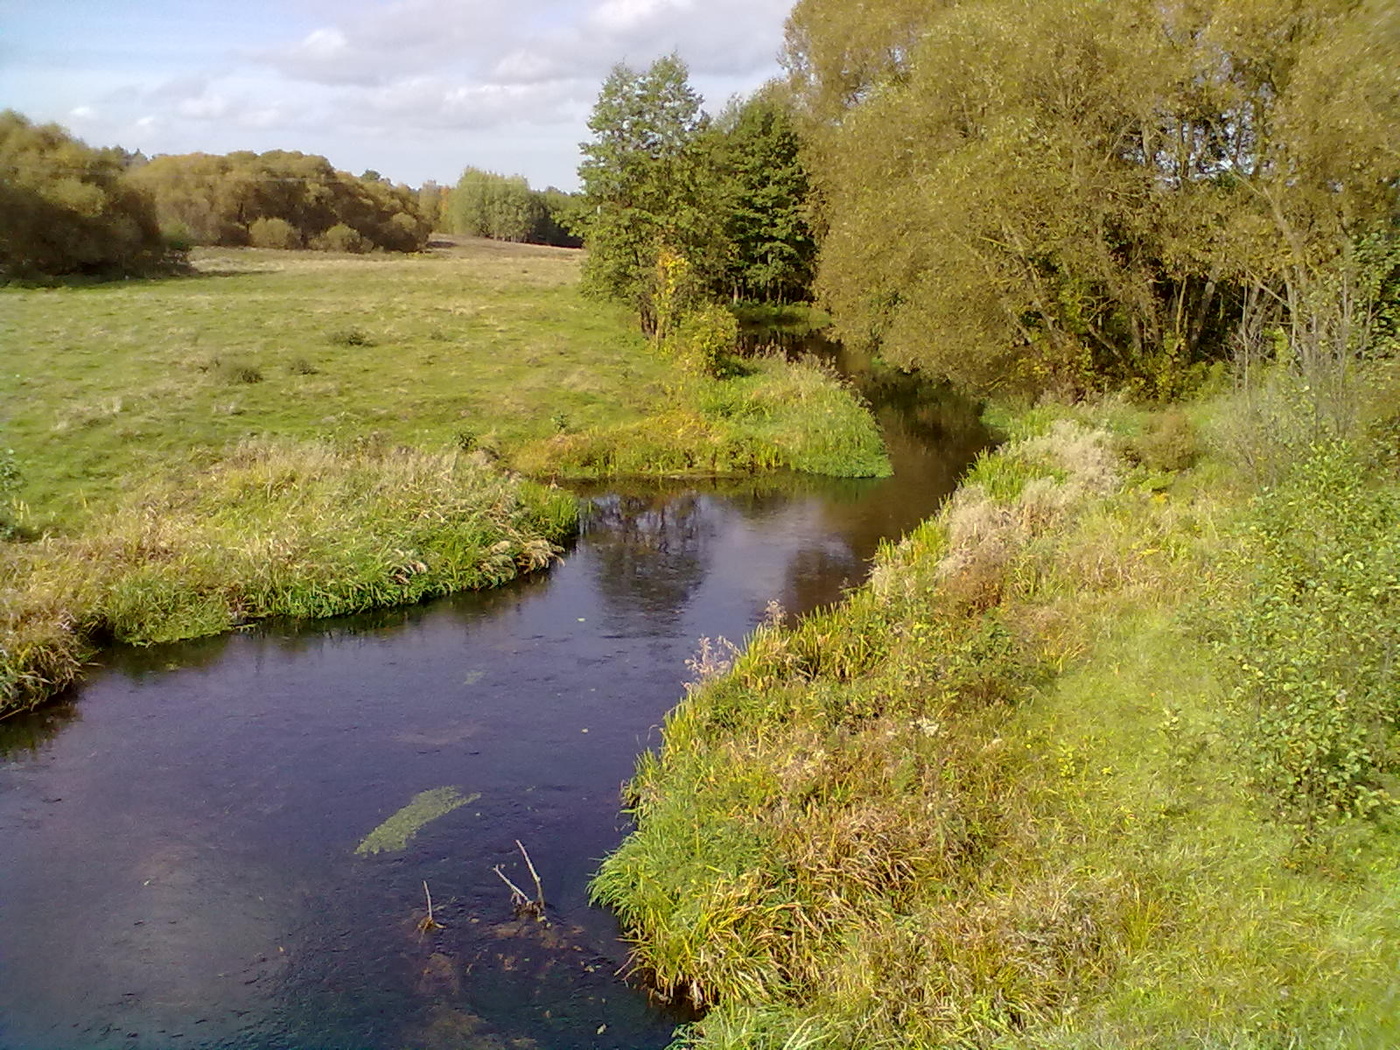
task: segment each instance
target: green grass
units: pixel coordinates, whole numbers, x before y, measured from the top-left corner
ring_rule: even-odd
[[[251,436],[343,443],[376,434],[390,443],[437,450],[461,442],[505,453],[557,431],[552,419],[563,414],[578,428],[640,419],[663,397],[673,370],[650,351],[622,312],[581,299],[576,289],[579,252],[468,241],[450,252],[419,256],[333,257],[315,253],[208,249],[195,254],[198,277],[39,289],[0,288],[0,345],[4,346],[2,445],[13,448],[26,483],[19,493],[37,522],[71,521],[87,506],[102,506],[125,487],[127,478],[211,463],[228,447]]]
[[[1370,767],[1355,769],[1345,748],[1303,757],[1310,774],[1320,761],[1364,782],[1382,801],[1358,811],[1280,806],[1274,727],[1331,725],[1315,708],[1247,694],[1241,703],[1240,655],[1287,662],[1298,631],[1323,654],[1328,630],[1347,630],[1335,607],[1369,619],[1383,647],[1394,643],[1396,583],[1388,568],[1368,588],[1352,587],[1357,557],[1397,528],[1391,503],[1352,499],[1349,487],[1282,490],[1279,499],[1321,501],[1302,517],[1350,532],[1353,556],[1334,572],[1347,587],[1315,605],[1306,586],[1288,589],[1295,636],[1234,632],[1227,626],[1272,609],[1274,557],[1246,524],[1263,512],[1233,450],[1238,434],[1220,422],[1239,406],[1227,398],[1186,413],[1207,434],[1233,433],[1232,441],[1201,440],[1194,426],[1117,403],[1037,409],[1010,425],[1015,440],[980,463],[938,519],[882,553],[869,584],[837,608],[789,628],[761,627],[730,669],[695,686],[666,720],[661,749],[645,756],[629,789],[637,829],[596,875],[594,897],[614,908],[634,940],[637,973],[662,992],[711,1008],[680,1044],[703,1047],[1238,1048],[1394,1046],[1400,1037],[1400,822],[1396,822],[1393,689],[1373,690],[1377,668],[1390,664],[1351,658],[1352,708],[1375,720],[1367,724]],[[1257,705],[1276,704],[1276,719],[1260,719]]]
[[[833,375],[816,364],[766,356],[746,362],[746,373],[728,378],[686,376],[671,389],[664,408],[643,420],[567,431],[525,447],[516,460],[529,473],[595,478],[637,474],[708,475],[780,468],[839,477],[885,477],[892,471],[877,424],[855,395]]]

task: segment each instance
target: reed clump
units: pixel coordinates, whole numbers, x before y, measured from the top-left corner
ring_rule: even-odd
[[[1364,736],[1342,734],[1320,688],[1300,707],[1237,683],[1242,661],[1284,680],[1307,639],[1322,664],[1331,598],[1374,602],[1375,633],[1394,641],[1392,569],[1364,592],[1356,565],[1333,567],[1339,583],[1324,603],[1283,579],[1261,586],[1281,557],[1297,572],[1302,551],[1259,536],[1259,511],[1229,473],[1227,451],[1199,439],[1213,428],[1156,416],[1112,400],[1074,408],[1040,407],[1017,418],[1011,442],[980,460],[940,516],[881,552],[869,583],[843,605],[790,626],[762,625],[727,672],[698,681],[666,720],[661,750],[643,756],[626,793],[637,830],[604,862],[591,887],[596,900],[615,909],[633,940],[637,979],[709,1012],[676,1043],[688,1047],[1236,1047],[1390,1045],[1400,942],[1400,840],[1387,787],[1400,771],[1378,690],[1350,703],[1368,713]],[[1400,531],[1392,499],[1364,500],[1342,485],[1343,499],[1309,511],[1332,523],[1354,503],[1360,530],[1330,551],[1392,550],[1380,538]],[[1365,760],[1324,780],[1286,762],[1341,739]],[[1352,646],[1356,690],[1385,678],[1385,645]],[[1299,785],[1294,799],[1321,799],[1306,825],[1279,803],[1279,783]],[[1283,589],[1300,605],[1286,617],[1272,603]],[[1300,476],[1340,480],[1318,466]],[[1230,410],[1220,403],[1192,408],[1198,414]],[[1332,805],[1339,789],[1356,804]]]
[[[90,524],[80,535],[0,545],[0,713],[33,705],[75,679],[99,640],[144,644],[209,635],[272,616],[320,617],[415,601],[464,589],[493,586],[548,565],[576,524],[576,502],[565,493],[500,472],[481,456],[362,445],[356,448],[257,441],[243,444],[204,471],[156,480]]]

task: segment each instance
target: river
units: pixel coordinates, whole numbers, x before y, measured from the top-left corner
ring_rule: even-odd
[[[969,407],[915,383],[842,360],[879,415],[896,469],[893,479],[854,482],[786,475],[726,482],[638,483],[585,492],[584,529],[560,566],[507,587],[364,616],[308,623],[279,623],[211,640],[109,652],[85,684],[34,714],[0,722],[0,1049],[17,1050],[112,1048],[627,1048],[665,1047],[680,1020],[618,977],[627,957],[611,915],[587,905],[586,880],[626,831],[618,790],[680,696],[699,637],[742,639],[775,599],[793,615],[833,601],[862,580],[877,546],[932,513],[986,438]],[[356,852],[374,829],[424,791],[467,802],[425,824],[398,849]],[[509,890],[493,868],[533,891],[518,839],[535,865],[548,902],[548,924],[513,917]],[[426,882],[441,929],[424,929]]]

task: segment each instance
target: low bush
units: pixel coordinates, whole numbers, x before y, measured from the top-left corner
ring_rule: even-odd
[[[1364,460],[1353,444],[1334,443],[1319,447],[1254,500],[1234,546],[1234,566],[1245,582],[1242,598],[1225,603],[1220,611],[1227,638],[1223,649],[1239,671],[1230,699],[1260,794],[1287,817],[1310,829],[1329,818],[1366,815],[1387,802],[1386,788],[1400,770],[1395,731],[1400,724],[1400,694],[1393,665],[1400,638],[1400,494],[1369,482]]]
[[[314,238],[311,246],[319,250],[358,254],[368,252],[373,246],[359,231],[343,223],[332,226],[323,233]]]
[[[248,239],[251,246],[258,248],[291,250],[302,247],[302,238],[299,231],[289,222],[284,219],[275,217],[263,217],[255,220],[248,226]]]

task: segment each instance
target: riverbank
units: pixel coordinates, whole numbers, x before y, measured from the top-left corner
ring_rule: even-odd
[[[460,590],[494,586],[548,565],[577,526],[577,506],[570,494],[502,473],[480,454],[428,453],[371,444],[353,451],[314,445],[249,442],[205,470],[148,484],[97,517],[79,534],[0,544],[0,715],[33,706],[79,678],[84,664],[103,643],[146,644],[216,634],[269,616],[323,617],[418,601]]]
[[[635,937],[637,975],[665,993],[713,1008],[682,1042],[695,1047],[994,1046],[998,1047],[1377,1046],[1395,1043],[1400,952],[1400,827],[1395,818],[1395,705],[1389,658],[1400,631],[1400,488],[1395,481],[1393,376],[1375,375],[1353,432],[1319,430],[1308,391],[1281,384],[1155,416],[1114,401],[1006,415],[1007,446],[979,461],[940,517],[881,554],[871,581],[843,606],[796,625],[762,627],[729,668],[716,664],[667,719],[661,752],[644,756],[629,790],[637,831],[605,862],[592,887]]]
[[[577,522],[571,498],[522,479],[519,471],[550,479],[625,474],[725,474],[782,468],[848,476],[887,476],[890,465],[871,413],[835,374],[817,365],[772,358],[751,360],[725,378],[690,375],[640,337],[622,312],[579,297],[577,251],[482,241],[454,241],[419,257],[329,256],[322,253],[219,249],[194,254],[195,275],[161,280],[2,290],[7,391],[0,471],[0,714],[30,706],[76,680],[83,664],[104,641],[144,643],[208,635],[273,615],[327,616],[496,584],[546,564]]]

